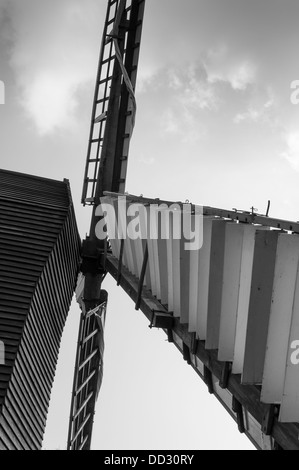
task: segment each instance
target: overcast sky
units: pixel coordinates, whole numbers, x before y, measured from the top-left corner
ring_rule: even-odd
[[[263,213],[271,199],[271,216],[299,220],[298,176],[299,172],[299,106],[291,103],[291,82],[299,78],[298,54],[299,32],[298,27],[299,1],[293,0],[146,0],[146,5],[137,90],[137,121],[131,145],[127,184],[127,192],[226,208],[235,207],[246,210],[253,206]],[[80,205],[94,84],[107,0],[0,0],[0,78],[5,84],[5,105],[0,105],[0,163],[2,168],[58,179],[69,178],[71,185],[81,237],[89,230],[89,210]],[[110,296],[107,322],[104,382],[97,406],[93,442],[93,449],[166,448],[170,449],[253,448],[246,438],[238,434],[237,427],[172,345],[168,345],[162,332],[150,331],[145,319],[111,279],[105,284]],[[79,313],[77,306],[73,304],[65,331],[44,444],[46,448],[64,448],[66,443],[72,379]]]

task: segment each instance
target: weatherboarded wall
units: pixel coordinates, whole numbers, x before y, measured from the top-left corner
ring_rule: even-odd
[[[68,181],[61,182],[17,173],[0,170],[0,344],[5,353],[0,356],[0,449],[37,449],[41,448],[50,396],[57,360],[61,337],[76,283],[80,253],[80,243]]]

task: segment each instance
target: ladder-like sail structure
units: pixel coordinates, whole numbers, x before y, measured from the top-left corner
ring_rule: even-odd
[[[135,120],[136,104],[134,93],[136,82],[145,0],[109,0],[103,34],[95,91],[92,113],[87,156],[82,195],[82,204],[94,205],[97,192],[107,190],[124,192],[128,157],[129,146]]]
[[[68,440],[68,450],[86,450],[90,448],[95,404],[103,371],[103,356],[104,342],[103,335],[105,315],[107,303],[107,293],[101,290],[101,284],[106,273],[102,260],[106,247],[106,240],[98,240],[95,233],[96,224],[99,219],[96,210],[104,191],[124,191],[125,187],[129,147],[135,121],[136,107],[135,88],[144,10],[145,0],[109,0],[103,34],[95,91],[82,196],[82,205],[92,205],[93,209],[89,236],[83,242],[81,274],[77,290],[77,296],[81,309],[81,317],[75,367]]]

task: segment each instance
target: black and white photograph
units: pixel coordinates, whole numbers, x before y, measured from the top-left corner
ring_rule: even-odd
[[[138,467],[149,465],[200,465],[200,451],[299,450],[299,61],[299,0],[0,0],[0,450],[101,450],[99,464]]]

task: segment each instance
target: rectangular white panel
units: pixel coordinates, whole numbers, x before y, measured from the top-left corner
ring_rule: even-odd
[[[290,332],[290,335],[288,339],[287,356],[285,378],[282,401],[280,409],[279,421],[286,422],[299,422],[299,270],[298,268],[297,273],[294,300]],[[297,239],[298,241],[298,235],[293,235]]]
[[[272,294],[278,234],[276,231],[257,231],[255,237],[255,243],[252,276],[252,280],[249,305],[243,372],[242,377],[242,383],[255,384],[261,384],[262,380],[267,340]]]
[[[115,212],[117,223],[117,236],[119,240],[119,248],[120,250],[121,242],[122,238],[124,238],[124,247],[123,251],[122,264],[128,268],[131,272],[132,258],[129,259],[128,249],[127,248],[128,240],[126,240],[127,236],[126,217],[124,213],[126,210],[126,204],[124,198],[112,198],[112,201]]]
[[[197,313],[198,291],[198,282],[199,260],[199,250],[192,250],[190,253],[190,261],[189,284],[189,324],[188,328],[189,332],[196,332],[197,318]]]
[[[181,240],[173,238],[172,243],[172,258],[173,280],[173,309],[175,317],[180,317],[181,311],[181,298],[180,279],[180,275],[181,271],[180,266],[180,248]]]
[[[280,234],[278,239],[272,298],[267,340],[267,348],[265,358],[261,396],[261,401],[265,403],[280,403],[282,399],[287,358],[289,346],[289,339],[293,308],[294,297],[297,274],[299,254],[299,240],[297,236],[285,234]]]
[[[140,224],[141,240],[143,257],[147,246],[147,251],[148,249],[148,242],[149,234],[147,208],[143,205],[143,209],[144,210],[140,211],[139,218]],[[145,277],[145,284],[148,289],[152,290],[152,287],[150,273],[150,268],[149,257],[148,255],[147,268],[146,266]]]
[[[169,211],[162,210],[161,212],[158,212],[158,258],[160,276],[161,298],[161,302],[163,305],[168,303],[168,282],[167,249],[167,242],[166,237],[169,227],[169,220],[168,215]]]
[[[181,292],[180,293],[180,322],[188,325],[189,317],[189,287],[190,265],[190,251],[185,249],[185,244],[186,240],[182,233],[182,237],[180,245],[180,270],[181,274],[180,285]]]
[[[149,236],[152,253],[154,269],[155,286],[156,290],[156,296],[158,300],[161,300],[161,287],[160,268],[159,264],[158,241],[158,222],[156,219],[156,214],[150,206],[147,213],[148,217],[148,236]]]
[[[134,247],[135,243],[135,235],[134,233],[136,225],[136,214],[131,215],[131,213],[130,208],[134,207],[131,203],[127,201],[126,206],[126,213],[127,235],[127,239],[128,243],[130,246],[130,250],[132,257],[133,264],[132,267],[132,272],[137,278],[138,276],[138,261],[136,255],[136,251]]]
[[[147,289],[152,290],[152,287],[150,275],[150,269],[149,256],[148,254],[147,268],[146,266],[145,276],[145,280],[144,282]],[[148,246],[148,242],[147,239],[142,239],[142,246],[143,254],[145,253],[146,245]]]
[[[155,274],[156,286],[156,296],[158,300],[161,300],[161,286],[160,271],[159,262],[158,245],[158,241],[157,239],[153,239],[151,240],[152,244],[154,263]]]
[[[209,282],[208,293],[208,303],[206,329],[206,343],[205,345],[206,349],[217,349],[219,341],[220,320],[221,308],[221,303],[223,284],[223,270],[225,246],[225,234],[227,222],[228,221],[215,219],[212,226],[210,262]]]
[[[226,231],[224,255],[223,278],[221,308],[220,325],[219,333],[218,360],[223,361],[232,361],[234,354],[235,337],[239,294],[240,276],[244,227],[244,224],[226,223]],[[213,323],[211,328],[214,333],[215,346],[217,342],[217,326],[220,324],[218,318],[212,317]]]
[[[167,247],[166,240],[164,240],[158,239],[158,260],[159,264],[160,280],[161,298],[161,302],[163,305],[168,303],[168,282],[167,259]]]
[[[206,326],[207,320],[208,302],[209,284],[210,264],[211,242],[212,231],[212,227],[214,219],[208,217],[204,217],[203,222],[203,244],[199,254],[198,284],[197,307],[197,320],[196,331],[198,336],[200,340],[204,340],[206,335]]]
[[[148,207],[146,208],[147,212],[147,217],[148,239],[147,238],[148,245],[148,253],[149,257],[148,261],[150,276],[152,293],[156,296],[158,295],[157,284],[155,261],[154,244],[149,232],[150,228],[150,211]]]
[[[201,328],[202,333],[202,338],[206,340],[206,347],[214,347],[215,340],[215,336],[218,336],[220,317],[222,288],[225,236],[225,228],[228,221],[217,219],[212,220],[211,244],[210,249],[210,262],[208,286],[208,301],[207,308],[203,313]]]
[[[240,270],[240,280],[237,313],[236,329],[232,373],[237,374],[241,374],[243,370],[247,324],[249,305],[251,287],[253,259],[254,251],[256,227],[248,224],[244,225],[242,255]]]
[[[147,212],[146,208],[143,204],[141,209],[140,210],[139,217],[140,229],[140,233],[141,237],[139,243],[140,243],[139,247],[139,251],[141,246],[142,256],[142,265],[146,248],[148,245],[147,241],[148,237],[147,216]],[[149,261],[147,261],[146,271],[145,272],[144,285],[149,289],[151,289],[151,283],[150,274]]]
[[[127,229],[129,240],[130,238],[134,263],[137,274],[136,273],[137,277],[140,277],[143,264],[147,235],[147,214],[145,206],[141,204],[134,203],[130,205],[129,211],[128,224],[128,229]],[[149,269],[147,269],[144,281],[144,285],[147,285],[149,289],[151,285],[150,282]]]
[[[154,296],[157,296],[157,287],[156,272],[155,267],[154,252],[154,248],[152,240],[149,237],[148,242],[148,254],[149,258],[148,259],[149,269],[151,284],[151,290]]]
[[[199,265],[200,251],[202,247],[203,241],[202,239],[203,235],[203,221],[204,219],[201,215],[199,221],[200,227],[197,227],[195,221],[195,216],[192,216],[191,223],[191,227],[192,231],[199,230],[200,232],[199,237],[199,246],[194,249],[190,250],[189,257],[190,257],[189,264],[189,301],[188,328],[189,332],[196,332],[197,320],[198,291],[198,277]],[[200,215],[196,213],[196,218]]]
[[[141,211],[142,210],[139,205],[135,204],[134,205],[130,204],[131,205],[127,205],[128,215],[128,224],[127,231],[128,237],[131,243],[132,253],[134,262],[135,272],[134,274],[138,277],[140,276],[142,265],[143,260],[142,243],[140,235],[140,228],[139,207]]]
[[[119,241],[117,235],[117,225],[116,216],[114,208],[112,198],[108,197],[101,198],[102,209],[106,211],[104,212],[105,218],[107,229],[107,234],[109,238],[112,251],[113,255],[119,259],[120,247]]]
[[[170,214],[170,226],[169,237],[166,241],[167,259],[168,282],[168,310],[173,313],[174,307],[174,295],[173,266],[173,242],[172,237],[173,239],[172,226],[172,214]]]

